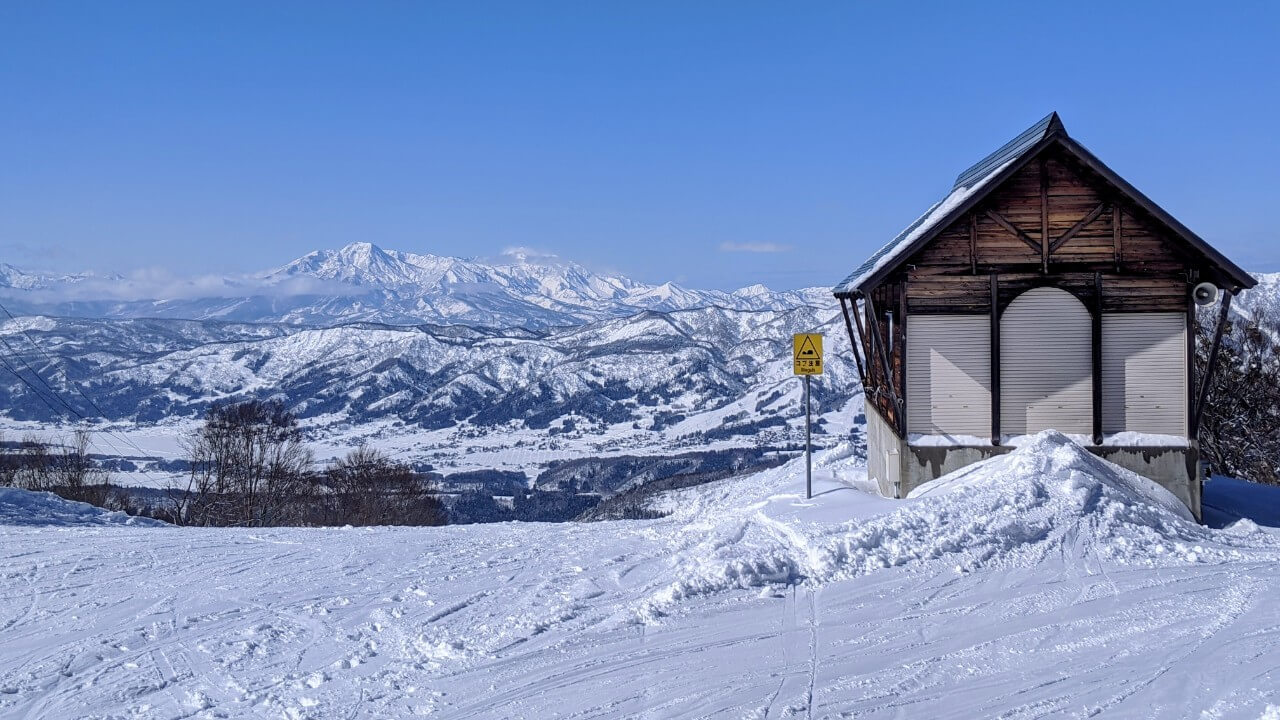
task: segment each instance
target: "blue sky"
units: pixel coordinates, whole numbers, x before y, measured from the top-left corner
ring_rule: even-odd
[[[1070,133],[1148,195],[1248,269],[1280,270],[1275,203],[1279,186],[1280,14],[1275,3],[1063,3],[415,2],[38,3],[0,4],[0,260],[31,268],[125,271],[145,266],[185,274],[247,271],[276,266],[313,249],[367,240],[397,250],[490,257],[513,245],[531,247],[648,281],[728,288],[759,282],[779,288],[832,284],[945,192],[958,172],[1051,110],[1059,110]]]

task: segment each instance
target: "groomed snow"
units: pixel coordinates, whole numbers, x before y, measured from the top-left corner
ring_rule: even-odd
[[[816,457],[814,499],[803,498],[803,462],[670,494],[659,502],[673,513],[664,519],[583,524],[510,524],[417,529],[261,530],[112,527],[0,527],[0,716],[29,718],[106,717],[455,718],[640,717],[1165,717],[1258,718],[1280,703],[1280,536],[1245,520],[1218,531],[1197,525],[1157,487],[1098,459],[1059,434],[1044,434],[1015,451],[936,482],[911,500],[891,501],[860,491],[866,473],[846,447]]]

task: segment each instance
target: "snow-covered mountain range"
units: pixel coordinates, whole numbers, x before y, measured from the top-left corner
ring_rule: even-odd
[[[358,323],[321,328],[290,325],[171,320],[118,320],[30,317],[4,323],[0,334],[12,352],[9,361],[35,387],[44,379],[80,414],[148,424],[198,416],[213,401],[251,398],[280,399],[319,428],[342,430],[385,421],[415,432],[468,430],[475,435],[520,431],[614,440],[629,435],[677,437],[697,433],[754,444],[773,427],[776,442],[799,417],[798,385],[790,375],[790,334],[814,329],[835,333],[838,308],[803,305],[784,310],[735,310],[713,307],[667,312],[647,311],[566,328],[534,330],[430,325],[398,326]],[[0,398],[10,418],[51,423],[69,420],[70,410],[48,402],[9,372],[0,378]],[[844,407],[858,382],[850,360],[832,352],[825,377],[815,385],[814,404],[819,413]],[[76,383],[96,402],[92,405],[77,393]]]
[[[685,448],[793,445],[801,432],[800,391],[789,366],[790,334],[808,331],[843,333],[838,307],[825,288],[779,293],[759,285],[730,293],[645,284],[618,275],[594,273],[577,264],[513,252],[495,263],[398,252],[359,242],[337,250],[315,251],[271,272],[192,284],[186,296],[140,300],[135,278],[97,275],[43,276],[13,269],[0,277],[6,305],[19,318],[0,323],[0,341],[11,372],[0,373],[0,402],[9,421],[54,425],[103,416],[118,429],[192,423],[215,401],[278,399],[305,420],[315,439],[337,443],[393,439],[408,457],[437,467],[526,469],[547,460],[617,453],[650,453]],[[815,410],[848,428],[844,410],[858,390],[851,358],[833,351],[824,377],[814,387]],[[529,461],[528,450],[570,448]]]
[[[359,321],[399,324],[427,323],[498,327],[541,328],[572,325],[649,310],[668,311],[717,306],[738,310],[784,310],[831,299],[825,288],[778,293],[758,284],[732,292],[687,289],[671,283],[650,286],[619,275],[593,272],[575,263],[522,251],[510,251],[494,262],[385,250],[369,243],[353,243],[340,249],[314,251],[279,268],[245,276],[222,277],[158,284],[148,279],[90,274],[42,275],[0,265],[0,292],[15,313],[97,318],[170,318],[320,325]]]

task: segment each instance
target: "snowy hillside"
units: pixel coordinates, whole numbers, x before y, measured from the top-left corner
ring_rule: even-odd
[[[1252,317],[1257,316],[1280,317],[1280,273],[1254,273],[1258,283],[1253,289],[1242,292],[1233,302],[1233,307],[1237,313]]]
[[[198,418],[212,401],[250,398],[281,399],[307,422],[315,440],[368,441],[442,468],[502,467],[536,474],[537,466],[555,459],[635,452],[652,453],[683,447],[783,445],[797,442],[801,428],[800,388],[789,365],[790,334],[817,329],[839,344],[838,308],[802,305],[783,311],[744,311],[714,307],[668,312],[649,311],[568,328],[541,330],[355,324],[326,328],[173,320],[98,320],[34,317],[0,323],[0,337],[20,359],[12,362],[32,386],[41,386],[27,365],[85,417],[105,414],[115,429],[150,449],[148,426],[180,430]],[[832,352],[824,375],[814,386],[815,412],[846,428],[859,410],[856,371],[848,354]],[[19,437],[29,424],[66,423],[71,414],[59,405],[44,403],[28,384],[11,374],[0,380],[0,400],[10,421],[19,421],[7,434]],[[179,449],[173,437],[156,455],[170,458]],[[836,426],[818,425],[819,436]],[[76,383],[94,403],[79,395]]]
[[[787,310],[805,304],[829,303],[827,288],[778,293],[758,285],[732,292],[685,289],[670,283],[648,285],[617,275],[594,273],[576,263],[512,250],[494,262],[385,250],[369,243],[354,243],[340,249],[315,251],[276,269],[241,277],[209,278],[155,285],[142,278],[91,275],[43,276],[0,265],[0,293],[15,312],[93,318],[171,318],[321,325],[361,321],[400,324],[430,323],[498,327],[548,328],[634,314],[644,310],[668,311],[716,306],[739,310]]]
[[[1257,718],[1280,714],[1280,607],[1280,536],[1245,520],[1219,531],[1192,524],[1161,492],[1050,433],[1008,455],[971,468],[915,499],[894,502],[858,491],[864,472],[845,448],[818,457],[816,498],[804,502],[802,463],[673,493],[662,502],[673,514],[659,520],[360,530],[0,527],[0,621],[6,644],[0,659],[0,716],[36,719],[73,717],[494,718],[603,717],[705,718],[846,717],[1028,717]]]

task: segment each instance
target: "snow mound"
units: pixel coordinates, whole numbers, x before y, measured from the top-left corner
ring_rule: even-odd
[[[701,529],[705,537],[672,560],[673,581],[654,592],[640,609],[642,619],[651,619],[684,598],[735,588],[804,583],[813,585],[860,576],[884,568],[941,563],[962,574],[986,567],[1030,567],[1053,555],[1089,572],[1101,571],[1104,563],[1155,565],[1224,561],[1244,557],[1256,549],[1274,552],[1280,539],[1244,525],[1220,532],[1198,525],[1183,503],[1156,483],[1095,456],[1059,432],[1046,430],[1011,452],[965,468],[920,487],[894,511],[864,519],[834,523],[807,522],[801,517],[778,520],[762,504],[726,515],[721,522]],[[790,464],[778,470],[803,477],[803,465]]]
[[[59,527],[93,525],[102,526],[164,526],[165,523],[148,518],[130,516],[123,512],[111,511],[86,503],[67,500],[49,492],[36,492],[7,487],[0,487],[0,525],[21,526],[55,526]]]
[[[1097,457],[1058,431],[1047,430],[1031,436],[1014,451],[956,471],[915,489],[908,497],[915,498],[943,495],[956,492],[963,493],[984,492],[1002,484],[1016,484],[1029,480],[1047,486],[1055,485],[1067,494],[1105,490],[1136,503],[1157,506],[1190,522],[1195,519],[1185,505],[1166,489],[1149,479]]]

